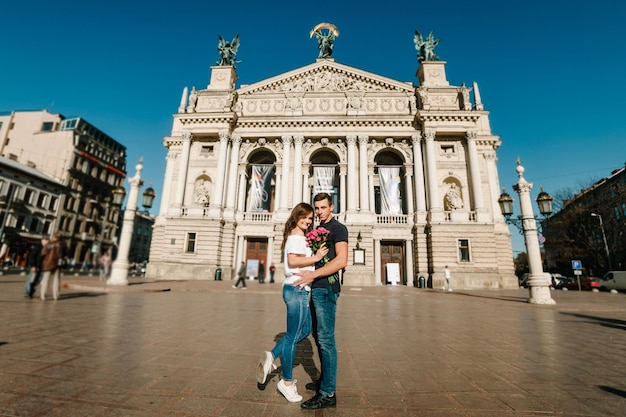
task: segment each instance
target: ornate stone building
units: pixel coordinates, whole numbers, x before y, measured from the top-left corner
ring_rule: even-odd
[[[430,287],[442,287],[444,265],[450,268],[456,288],[516,288],[509,231],[498,207],[499,187],[496,151],[502,141],[490,131],[489,113],[484,110],[477,87],[451,86],[447,80],[444,61],[422,62],[417,73],[418,87],[335,62],[333,58],[319,58],[314,63],[274,77],[236,88],[237,75],[234,66],[213,66],[210,83],[205,90],[184,90],[170,136],[163,141],[168,151],[160,211],[153,232],[148,275],[163,279],[212,279],[219,267],[225,280],[232,277],[234,267],[246,260],[264,261],[265,268],[275,263],[277,282],[281,282],[281,246],[283,226],[291,208],[300,201],[312,202],[312,196],[322,190],[333,194],[336,215],[349,229],[349,265],[343,274],[344,285],[385,285],[399,276],[400,284],[418,285],[422,276]]]

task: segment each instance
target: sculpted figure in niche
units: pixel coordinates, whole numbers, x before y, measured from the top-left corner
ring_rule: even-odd
[[[189,97],[189,104],[187,110],[188,113],[195,112],[195,108],[198,100],[197,92],[194,85],[194,87],[192,87],[192,90]]]
[[[208,206],[210,201],[210,196],[207,184],[206,184],[204,178],[196,181],[194,188],[194,203],[198,205]]]
[[[462,199],[457,188],[456,184],[452,183],[444,198],[444,206],[445,210],[449,211],[461,209],[464,207]]]

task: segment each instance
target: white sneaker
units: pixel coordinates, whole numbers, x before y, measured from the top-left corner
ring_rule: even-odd
[[[298,402],[302,401],[303,397],[297,393],[296,382],[295,378],[292,385],[288,386],[285,383],[282,379],[278,382],[277,387],[278,389],[289,402]]]
[[[231,287],[236,289],[238,287],[234,285]]]
[[[265,384],[267,377],[271,371],[273,367],[274,359],[271,352],[265,351],[261,355],[257,369],[256,377],[259,384]]]

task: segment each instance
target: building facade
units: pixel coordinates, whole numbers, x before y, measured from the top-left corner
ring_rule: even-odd
[[[10,160],[36,169],[50,176],[63,185],[66,191],[59,197],[57,217],[50,233],[61,232],[70,249],[70,257],[78,264],[96,262],[100,253],[111,248],[115,244],[116,227],[120,214],[119,207],[114,206],[112,196],[113,190],[124,185],[126,165],[126,148],[97,128],[81,118],[69,118],[44,111],[17,111],[0,115],[0,154]]]
[[[155,224],[147,275],[163,279],[212,279],[218,267],[227,280],[241,261],[262,261],[266,268],[275,263],[277,281],[282,281],[281,247],[284,222],[295,203],[311,200],[320,190],[332,194],[336,216],[349,229],[349,265],[343,276],[344,285],[384,285],[395,280],[404,285],[415,285],[422,276],[429,286],[442,287],[444,266],[448,265],[457,288],[517,288],[513,266],[510,234],[498,207],[499,187],[496,152],[502,141],[490,131],[489,113],[484,110],[476,82],[472,87],[449,85],[444,61],[421,62],[417,74],[419,85],[398,81],[335,62],[333,58],[318,58],[314,63],[253,84],[236,87],[237,73],[233,66],[212,66],[210,85],[204,90],[184,90],[170,135],[164,139],[167,157],[161,206]]]
[[[612,171],[609,176],[598,181],[574,196],[571,200],[564,202],[563,208],[543,222],[543,234],[546,240],[544,245],[546,266],[551,270],[558,271],[566,275],[572,275],[572,260],[580,260],[586,275],[601,276],[609,270],[626,270],[626,166]]]
[[[66,189],[59,181],[29,166],[21,164],[4,157],[0,157],[0,259],[4,265],[23,266],[30,246],[37,243],[44,237],[48,237],[55,228],[60,199]]]

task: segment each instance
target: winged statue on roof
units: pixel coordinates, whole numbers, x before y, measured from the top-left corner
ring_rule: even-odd
[[[220,60],[215,63],[219,66],[233,66],[240,61],[236,61],[236,54],[240,44],[239,35],[237,34],[230,42],[226,40],[220,35],[219,36],[218,48],[217,48],[220,55]]]
[[[440,40],[439,38],[434,38],[434,31],[431,31],[427,38],[423,38],[421,34],[418,30],[415,30],[414,41],[415,47],[417,51],[418,62],[433,61],[439,61],[439,57],[435,53],[435,47],[439,44]]]

